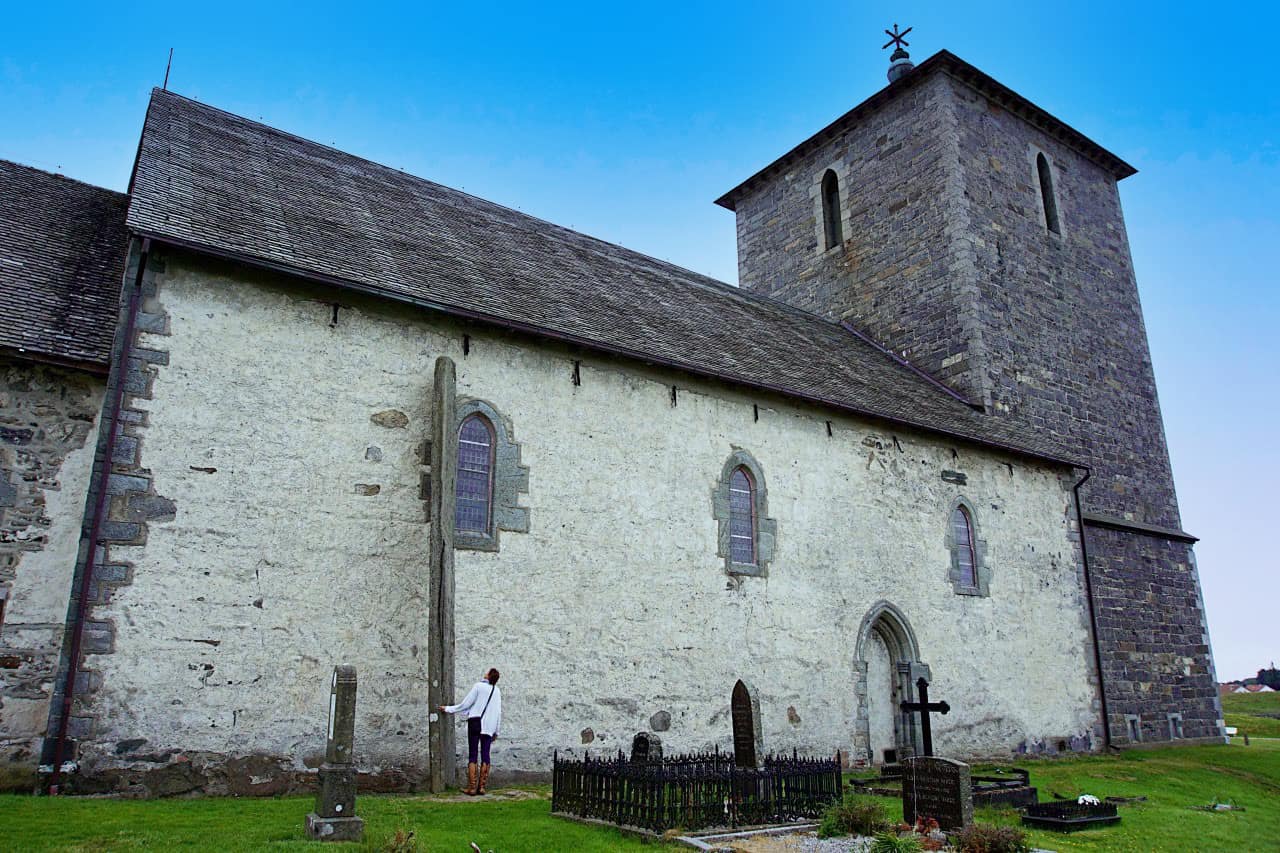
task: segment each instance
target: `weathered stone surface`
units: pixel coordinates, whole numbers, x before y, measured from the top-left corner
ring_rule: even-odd
[[[1082,492],[1086,511],[1177,529],[1180,521],[1141,307],[1115,177],[1111,172],[953,77],[933,73],[747,191],[736,203],[741,285],[855,326],[999,415],[1043,431],[1093,470]],[[1112,734],[1120,742],[1128,738],[1122,714],[1135,712],[1158,728],[1171,712],[1196,720],[1187,737],[1216,735],[1220,714],[1197,579],[1182,544],[1155,545],[1142,535],[1111,532],[1088,550],[1099,576],[1097,608],[1101,613],[1130,613],[1122,627],[1149,638],[1139,658],[1113,639],[1117,625],[1100,631]],[[839,175],[845,243],[824,252],[817,187],[828,168]],[[1050,168],[1061,233],[1047,229],[1036,162],[1043,154]],[[1145,590],[1168,583],[1181,594],[1149,598]],[[950,465],[940,476],[962,486],[965,475]]]
[[[0,359],[0,597],[4,598],[4,623],[0,630],[0,743],[0,765],[15,761],[25,766],[35,765],[46,728],[50,696],[57,669],[97,431],[97,419],[105,390],[104,380],[74,371]]]
[[[639,762],[660,761],[663,755],[662,740],[657,735],[647,732],[639,732],[632,739],[630,762]]]
[[[345,841],[356,842],[363,838],[364,823],[360,817],[336,817],[324,818],[313,813],[307,815],[306,826],[308,837],[314,840],[327,841]]]
[[[387,410],[373,414],[370,419],[376,424],[383,427],[395,429],[403,428],[407,426],[409,422],[408,416],[403,412],[396,410]]]
[[[937,821],[943,831],[959,830],[973,823],[973,795],[970,769],[967,764],[946,758],[921,756],[903,759],[901,772],[904,821],[913,826],[919,818],[931,818]]]

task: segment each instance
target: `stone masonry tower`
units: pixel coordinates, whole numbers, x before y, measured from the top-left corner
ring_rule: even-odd
[[[889,85],[717,201],[736,213],[741,286],[855,327],[955,389],[993,417],[1018,418],[1044,432],[1048,442],[1090,466],[1090,477],[1080,490],[1105,707],[1111,743],[1222,737],[1221,714],[1191,536],[1183,533],[1117,184],[1136,171],[1118,157],[945,50],[914,68],[899,49]]]

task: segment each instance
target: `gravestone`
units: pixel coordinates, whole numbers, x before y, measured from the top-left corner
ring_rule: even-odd
[[[973,823],[973,799],[970,769],[967,764],[950,759],[926,756],[905,758],[902,763],[902,798],[905,823],[914,825],[919,817],[933,818],[944,831],[959,830]]]
[[[355,667],[340,664],[334,668],[331,684],[327,745],[325,761],[319,770],[320,784],[314,812],[307,815],[306,824],[308,836],[314,840],[335,841],[360,841],[363,834],[363,820],[355,815],[356,783],[356,771],[353,763],[354,727],[357,681]]]
[[[738,767],[759,767],[759,760],[763,754],[758,702],[754,692],[740,679],[734,686],[731,697],[731,708],[735,762]]]
[[[630,761],[634,763],[656,762],[662,760],[662,743],[660,738],[653,734],[643,731],[636,734],[633,739]]]

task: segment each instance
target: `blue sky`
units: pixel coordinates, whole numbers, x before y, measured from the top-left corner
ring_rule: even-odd
[[[693,4],[432,4],[12,4],[5,12],[6,37],[0,43],[0,156],[121,190],[126,186],[150,87],[161,83],[168,47],[176,48],[170,86],[180,93],[729,281],[736,281],[734,222],[711,201],[883,85],[887,57],[882,30],[895,22],[915,27],[908,39],[916,61],[947,47],[1140,168],[1122,192],[1186,529],[1204,538],[1197,551],[1220,678],[1242,677],[1280,656],[1280,563],[1272,534],[1280,474],[1276,370],[1280,363],[1280,302],[1276,269],[1280,224],[1280,81],[1270,57],[1280,18],[1273,3],[1206,8],[1205,4],[783,3]]]

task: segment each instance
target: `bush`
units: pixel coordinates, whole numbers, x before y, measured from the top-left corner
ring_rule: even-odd
[[[1026,833],[1018,827],[987,824],[974,824],[953,835],[951,840],[954,847],[961,853],[1026,853],[1032,849],[1027,841]]]
[[[869,849],[869,853],[921,853],[923,848],[920,840],[913,835],[900,836],[892,832],[884,832],[877,835]]]
[[[878,800],[868,796],[851,792],[847,792],[841,800],[832,804],[823,814],[818,833],[823,838],[850,834],[868,836],[873,836],[890,829],[891,825],[885,806]]]

